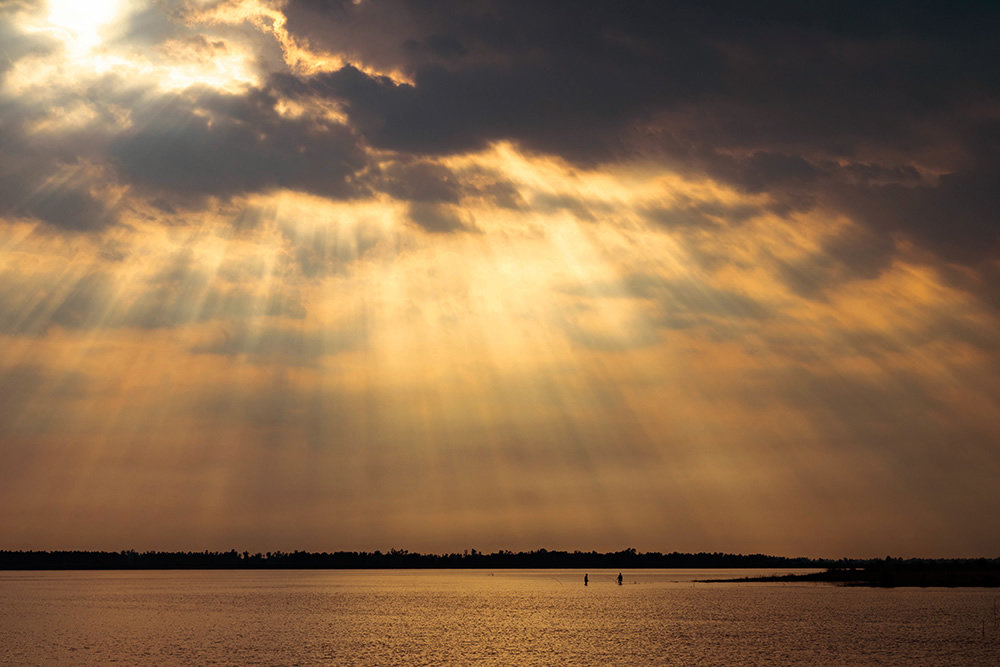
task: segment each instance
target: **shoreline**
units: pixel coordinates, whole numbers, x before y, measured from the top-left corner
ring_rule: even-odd
[[[833,585],[884,588],[915,587],[926,588],[962,588],[969,587],[992,588],[1000,587],[1000,566],[994,562],[990,567],[935,567],[933,563],[916,565],[904,563],[896,567],[888,566],[857,568],[831,568],[823,572],[802,574],[775,575],[729,579],[696,580],[700,583],[827,583]]]

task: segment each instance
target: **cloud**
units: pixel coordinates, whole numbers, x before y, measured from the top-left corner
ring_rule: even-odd
[[[312,93],[338,96],[347,103],[349,114],[375,146],[410,152],[437,153],[473,150],[495,140],[513,139],[529,148],[587,159],[614,155],[618,141],[612,135],[655,105],[690,95],[718,77],[722,56],[716,48],[694,41],[686,30],[671,28],[670,17],[630,7],[621,12],[589,5],[555,3],[542,6],[524,2],[487,2],[475,6],[447,2],[430,5],[401,2],[329,9],[314,2],[291,2],[286,8],[289,30],[330,48],[354,54],[364,62],[389,63],[411,74],[414,85],[399,85],[387,78],[369,77],[353,67],[312,78],[306,85]],[[384,31],[372,43],[364,44],[359,33],[377,23]],[[451,45],[443,59],[439,50],[411,47],[431,43]]]
[[[754,8],[735,2],[700,3],[696,8],[623,1],[612,7],[565,2],[488,1],[479,3],[397,1],[349,6],[294,0],[285,9],[290,30],[324,46],[388,68],[392,65],[410,74],[415,85],[402,85],[349,68],[310,79],[312,90],[340,96],[357,111],[359,125],[368,115],[373,143],[402,150],[452,151],[476,141],[506,138],[567,156],[604,152],[648,112],[687,111],[694,102],[704,115],[694,128],[696,141],[712,141],[720,149],[772,146],[807,142],[810,148],[852,147],[857,141],[899,136],[912,128],[893,112],[907,110],[920,114],[952,107],[948,93],[965,93],[979,81],[996,84],[997,75],[974,58],[995,47],[983,22],[995,17],[996,10],[983,6],[925,8],[901,18],[890,8],[855,5],[850,26],[836,12],[803,9],[785,1]],[[453,45],[446,65],[404,45],[424,44],[430,38]],[[798,156],[790,154],[784,159],[791,165]]]
[[[451,2],[326,3],[292,0],[285,8],[291,33],[385,71],[395,69],[408,75],[408,82],[347,67],[309,77],[276,77],[274,87],[293,97],[331,99],[343,104],[352,125],[373,147],[417,155],[447,155],[478,150],[494,141],[513,141],[525,150],[553,154],[582,165],[639,158],[661,159],[687,173],[706,175],[745,192],[768,194],[771,210],[783,215],[819,208],[845,213],[876,236],[901,235],[947,262],[958,262],[985,272],[980,260],[998,251],[995,184],[1000,157],[993,118],[1000,101],[1000,73],[985,64],[1000,60],[1000,47],[988,27],[1000,19],[996,6],[982,3],[914,7],[900,3],[805,6],[787,1],[754,5],[723,0],[690,6],[633,2],[604,5],[487,0],[475,4]],[[649,216],[670,225],[713,222],[719,217],[695,204],[684,209],[649,210]],[[728,211],[736,219],[751,211]]]
[[[46,138],[31,128],[41,109],[27,98],[6,100],[13,113],[0,129],[0,141],[24,165],[6,174],[2,215],[34,217],[66,229],[95,230],[117,223],[121,211],[105,191],[112,180],[132,187],[169,207],[284,188],[342,200],[382,192],[411,204],[409,219],[427,230],[452,231],[469,227],[450,207],[476,196],[513,210],[526,205],[516,187],[503,179],[477,186],[433,158],[477,151],[496,141],[512,141],[524,150],[553,154],[580,165],[653,158],[688,173],[712,178],[746,193],[767,195],[767,209],[782,215],[819,208],[841,211],[879,236],[902,235],[942,259],[986,271],[981,261],[997,252],[994,178],[1000,159],[990,105],[1000,103],[1000,78],[983,62],[993,62],[998,47],[984,28],[997,13],[985,5],[900,11],[857,5],[856,24],[833,12],[778,3],[752,9],[723,0],[691,7],[625,2],[612,7],[523,1],[333,3],[293,0],[284,6],[292,36],[342,55],[354,64],[308,76],[292,73],[273,58],[274,40],[240,34],[239,44],[259,51],[261,84],[227,92],[203,86],[170,93],[106,76],[93,78],[91,110],[99,115],[128,112],[128,126],[100,125],[100,131],[50,133]],[[115,28],[119,45],[157,44],[159,63],[192,52],[230,48],[208,26],[178,22],[179,5],[142,5]],[[692,201],[650,207],[645,216],[668,226],[738,222],[754,216],[753,208]],[[581,201],[538,193],[530,203],[542,210],[566,210],[587,221],[602,212]],[[12,38],[8,63],[48,46],[5,22],[0,30]],[[334,104],[346,117],[335,119],[313,103]],[[61,169],[71,175],[53,187],[51,175]],[[293,115],[282,111],[288,101],[305,106]],[[383,151],[378,169],[368,150]]]
[[[366,166],[367,159],[350,129],[343,125],[313,117],[285,119],[275,109],[276,99],[264,91],[250,91],[244,94],[228,94],[206,89],[189,89],[183,93],[163,95],[155,103],[136,109],[133,127],[115,137],[110,146],[109,155],[122,180],[161,193],[183,197],[225,197],[282,188],[301,191],[333,198],[347,198],[359,195],[364,191],[352,183],[352,177]]]
[[[259,40],[226,41],[177,22],[164,4],[148,5],[107,29],[116,37],[102,46],[122,63],[113,68],[97,68],[90,54],[74,55],[53,40],[37,39],[0,15],[0,35],[8,36],[0,72],[6,85],[0,89],[0,143],[5,157],[0,172],[0,216],[33,218],[65,230],[96,232],[119,223],[136,195],[144,195],[165,211],[203,205],[207,198],[226,200],[240,194],[289,189],[341,200],[369,193],[359,174],[368,168],[368,157],[352,129],[321,113],[281,114],[277,108],[279,100],[269,92],[246,84],[226,93],[198,79],[220,54],[228,56],[231,49],[265,48]],[[162,79],[180,65],[190,66],[191,85],[167,91]],[[148,59],[137,56],[136,48],[156,44],[159,50]],[[208,76],[242,77],[246,73],[221,69]],[[81,62],[63,62],[71,56]]]
[[[853,280],[871,280],[876,278],[891,265],[895,251],[895,244],[889,236],[876,233],[865,227],[851,226],[825,239],[818,251],[792,261],[775,260],[778,274],[793,292],[809,298],[823,298],[828,291]]]
[[[510,210],[517,210],[527,206],[518,186],[500,172],[477,162],[457,167],[450,167],[435,161],[407,159],[404,155],[400,159],[384,164],[378,171],[374,169],[368,184],[375,190],[385,193],[398,200],[425,204],[476,205],[478,199],[489,205]],[[532,203],[533,207],[540,206],[537,195]]]
[[[543,193],[535,193],[530,200],[530,209],[546,213],[564,211],[568,212],[578,219],[587,222],[596,222],[599,215],[606,215],[614,211],[614,206],[609,203],[591,198],[575,196],[567,193]]]
[[[384,180],[381,187],[382,191],[400,200],[415,202],[436,203],[458,203],[462,197],[463,186],[458,182],[454,174],[446,166],[426,161],[396,162],[389,165],[384,171]]]
[[[0,82],[8,70],[21,58],[30,55],[41,55],[49,53],[58,48],[58,42],[40,33],[26,33],[15,25],[12,19],[19,12],[27,9],[34,3],[9,1],[0,5],[0,42],[3,46],[0,56]]]
[[[706,199],[697,200],[687,196],[682,196],[666,205],[645,207],[641,213],[645,219],[668,228],[686,228],[709,227],[724,225],[737,225],[751,219],[764,212],[761,207],[743,203],[732,204]]]
[[[94,194],[85,177],[72,177],[58,184],[50,184],[43,177],[31,178],[32,174],[21,173],[13,174],[0,171],[0,176],[4,181],[0,189],[0,215],[35,219],[69,231],[92,231],[102,229],[118,221],[118,212],[113,204]],[[59,168],[54,164],[50,167],[55,171]]]
[[[11,218],[32,218],[69,231],[92,231],[101,229],[117,222],[119,213],[114,196],[107,192],[107,175],[101,167],[101,137],[82,133],[72,126],[41,132],[37,128],[71,110],[78,111],[98,124],[102,123],[102,104],[81,103],[75,91],[49,89],[41,100],[12,96],[0,88],[0,151],[4,155],[0,167],[0,216]],[[50,52],[37,41],[28,42],[38,48],[26,47],[15,40],[10,51],[6,52],[9,65],[18,58]],[[0,40],[4,26],[0,21]]]
[[[808,186],[819,179],[821,172],[817,167],[801,156],[761,151],[757,151],[745,158],[729,159],[724,156],[715,156],[714,164],[711,170],[713,175],[736,185],[747,192],[754,193],[783,189],[795,186],[800,187]]]
[[[119,21],[108,40],[109,44],[130,47],[138,47],[147,52],[169,40],[189,36],[192,30],[177,20],[185,2],[181,0],[155,0],[145,2],[131,2],[126,9],[127,13],[123,19]]]
[[[1000,121],[980,129],[976,154],[968,165],[940,177],[935,184],[904,184],[894,183],[840,188],[835,191],[836,201],[856,219],[870,228],[884,233],[899,231],[945,260],[966,264],[973,264],[988,258],[995,258],[1000,250],[1000,227],[997,223],[997,212],[1000,208],[1000,193],[995,186],[1000,169]]]
[[[475,229],[474,223],[467,214],[463,214],[460,209],[455,207],[436,203],[412,202],[408,208],[408,216],[411,221],[425,231],[437,234],[464,231],[470,231]]]

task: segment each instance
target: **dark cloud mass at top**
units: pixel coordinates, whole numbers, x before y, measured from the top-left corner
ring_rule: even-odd
[[[1000,5],[988,2],[927,3],[799,2],[531,2],[518,0],[346,2],[293,0],[285,7],[290,32],[318,46],[344,52],[374,66],[406,72],[412,85],[350,67],[306,78],[277,77],[272,84],[287,95],[333,98],[344,104],[351,122],[375,148],[434,156],[471,151],[497,140],[511,140],[528,149],[588,165],[636,157],[658,157],[686,170],[708,175],[750,193],[771,193],[779,210],[792,211],[823,205],[843,212],[881,238],[899,232],[946,261],[978,266],[997,255],[1000,194],[994,185],[1000,164],[1000,42],[996,38]]]
[[[307,76],[276,65],[275,43],[253,36],[263,80],[241,92],[194,87],[172,92],[155,91],[109,75],[43,104],[24,98],[1,99],[0,141],[6,156],[0,211],[74,229],[100,229],[118,219],[113,201],[100,196],[80,171],[84,165],[109,165],[119,182],[180,201],[289,188],[341,200],[380,191],[414,204],[414,211],[458,204],[473,191],[431,158],[477,151],[499,140],[587,167],[635,159],[652,160],[771,199],[770,210],[784,214],[824,207],[845,214],[881,240],[904,237],[946,262],[972,267],[986,277],[998,246],[996,177],[1000,163],[1000,45],[995,38],[1000,9],[996,3],[735,2],[727,0],[691,3],[494,0],[291,0],[282,6],[291,36],[305,45],[343,55],[355,64]],[[172,39],[229,48],[180,19],[192,7],[173,2],[140,6],[114,34],[114,40],[153,55]],[[54,103],[67,104],[83,98],[108,119],[112,105],[129,112],[128,127],[67,130],[38,139],[28,128]],[[0,20],[5,56],[0,63],[0,77],[20,58],[58,48],[51,38],[15,29],[7,19],[25,3],[9,3]],[[345,123],[315,113],[281,114],[278,107],[286,101],[337,103],[346,114]],[[729,217],[691,209],[652,217],[669,226],[719,222]],[[455,217],[412,215],[425,228],[460,229]],[[864,275],[871,275],[870,252],[858,260],[839,253],[847,267],[864,264]],[[397,161],[381,170],[370,149]],[[49,174],[60,169],[66,174],[55,192]],[[406,82],[373,72],[402,72]]]

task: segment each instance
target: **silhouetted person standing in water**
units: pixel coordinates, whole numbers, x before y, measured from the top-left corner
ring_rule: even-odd
[[[584,585],[587,586],[589,581],[588,574],[585,574],[584,581]]]
[[[617,581],[618,585],[622,585],[623,581],[623,576],[620,572],[617,578]]]

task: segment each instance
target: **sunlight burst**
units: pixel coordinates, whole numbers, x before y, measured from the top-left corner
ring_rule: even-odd
[[[86,52],[101,43],[100,29],[114,20],[119,12],[120,0],[90,0],[86,3],[75,0],[48,0],[49,13],[47,19],[53,30],[67,45],[74,52]]]

